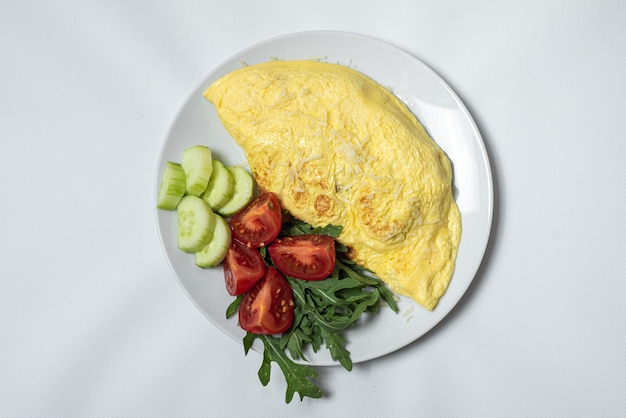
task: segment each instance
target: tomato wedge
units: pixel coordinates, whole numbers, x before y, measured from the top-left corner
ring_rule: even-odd
[[[235,240],[233,240],[223,261],[223,265],[226,288],[228,292],[231,296],[236,296],[245,292],[252,288],[264,275],[265,271],[265,264],[263,258],[258,250],[249,248],[245,245]]]
[[[236,214],[231,219],[230,224],[234,238],[253,248],[256,248],[267,245],[277,237],[282,227],[282,212],[279,201],[276,195],[270,192],[267,192],[260,195],[256,198],[242,210]]]
[[[288,282],[282,274],[272,267],[268,267],[264,277],[248,292],[244,296],[239,308],[239,323],[242,329],[257,334],[277,334],[287,331],[292,324],[294,313],[294,301],[292,292]]]
[[[268,250],[271,258],[277,268],[284,274],[291,277],[307,280],[321,280],[326,278],[331,274],[334,269],[336,256],[334,239],[328,236],[307,234],[309,235],[294,236],[277,239],[269,246]]]

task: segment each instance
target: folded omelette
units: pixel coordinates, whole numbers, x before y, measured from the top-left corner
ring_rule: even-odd
[[[350,249],[350,257],[376,274],[396,293],[410,297],[429,310],[433,309],[447,288],[452,276],[461,235],[461,216],[452,194],[452,171],[450,161],[407,107],[387,89],[363,74],[346,66],[311,60],[296,61],[274,61],[243,67],[215,81],[203,94],[213,104],[224,126],[244,152],[260,189],[274,192],[279,198],[282,206],[294,216],[315,226],[331,224],[344,227],[338,240]]]

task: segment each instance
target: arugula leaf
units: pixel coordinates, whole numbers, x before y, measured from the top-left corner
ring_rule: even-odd
[[[309,234],[327,235],[337,239],[342,231],[342,226],[330,225],[322,226],[318,227],[314,227],[305,222],[299,220],[290,216],[283,226],[281,233],[282,236],[295,236]]]
[[[331,333],[322,329],[322,336],[325,340],[327,349],[330,351],[332,359],[338,361],[347,371],[351,371],[353,366],[352,361],[350,357],[350,352],[344,347],[345,341],[343,337],[338,333]]]
[[[285,399],[286,403],[290,403],[295,393],[298,392],[301,400],[306,396],[313,398],[318,398],[322,397],[322,392],[320,388],[313,383],[310,379],[319,377],[317,371],[309,366],[296,363],[288,357],[279,342],[279,338],[267,335],[260,335],[247,333],[244,339],[244,347],[246,355],[255,339],[261,339],[264,345],[263,361],[258,373],[259,378],[263,386],[267,385],[270,379],[271,369],[271,361],[278,364],[285,378],[287,384],[286,397]]]
[[[226,316],[227,320],[229,318],[237,312],[241,303],[243,299],[243,295],[238,295],[234,300],[227,308],[226,312]]]
[[[349,266],[349,270],[356,273],[362,277],[366,277],[372,283],[371,286],[377,290],[382,298],[394,312],[399,313],[399,308],[394,293],[390,290],[382,280],[372,275],[374,274],[369,270],[342,256],[341,261],[345,266]]]
[[[280,342],[281,347],[286,348],[294,359],[301,359],[307,361],[309,360],[303,355],[302,349],[307,343],[311,343],[312,339],[309,335],[303,332],[298,333],[287,333],[282,335]]]
[[[330,279],[319,281],[307,281],[295,279],[288,277],[296,306],[295,317],[299,318],[286,333],[282,335],[283,344],[294,358],[303,358],[302,351],[305,343],[309,341],[315,352],[319,349],[324,341],[333,359],[338,361],[347,370],[352,370],[352,363],[349,353],[345,348],[345,340],[341,334],[346,329],[357,322],[363,312],[367,311],[379,303],[379,292],[375,289],[368,291],[363,290],[368,286],[353,277],[333,275]]]

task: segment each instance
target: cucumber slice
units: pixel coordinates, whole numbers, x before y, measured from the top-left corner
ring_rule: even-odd
[[[181,165],[186,175],[186,192],[188,195],[199,196],[203,193],[207,186],[212,173],[212,155],[211,151],[207,146],[197,145],[186,149],[182,153]]]
[[[187,195],[182,198],[177,207],[178,227],[178,248],[185,252],[192,253],[198,252],[208,244],[212,238],[216,222],[216,216],[207,203],[202,199],[196,196]]]
[[[210,205],[213,210],[216,210],[220,208],[231,199],[234,191],[234,182],[233,175],[217,158],[212,160],[213,167],[212,174],[206,189],[201,197]]]
[[[174,210],[184,195],[186,188],[186,177],[183,169],[180,164],[171,161],[167,161],[164,170],[157,202],[157,208],[167,210]]]
[[[223,206],[217,210],[219,214],[226,217],[230,217],[245,207],[252,200],[254,191],[254,183],[251,174],[241,167],[237,166],[230,166],[226,168],[233,174],[234,184],[234,193],[230,200]]]
[[[224,258],[231,244],[232,239],[230,226],[224,218],[215,214],[216,222],[212,239],[203,249],[195,253],[195,262],[198,267],[205,268],[209,268],[214,267],[220,263]]]

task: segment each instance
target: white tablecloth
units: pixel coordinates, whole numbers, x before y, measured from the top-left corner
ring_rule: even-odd
[[[448,1],[184,1],[36,2],[5,0],[0,6],[0,207],[0,416],[623,416],[626,412],[626,337],[625,222],[626,80],[626,3],[619,1],[452,2]],[[322,28],[365,34],[399,46],[431,66],[454,88],[471,112],[483,136],[491,160],[495,191],[494,227],[484,261],[469,291],[451,314],[424,338],[388,356],[356,365],[350,374],[340,367],[321,367],[319,380],[326,397],[284,404],[285,384],[275,365],[270,384],[263,388],[256,375],[262,359],[256,352],[244,357],[242,345],[223,334],[192,305],[170,271],[158,239],[153,206],[153,188],[158,155],[169,126],[187,95],[221,61],[258,41],[288,33]]]

